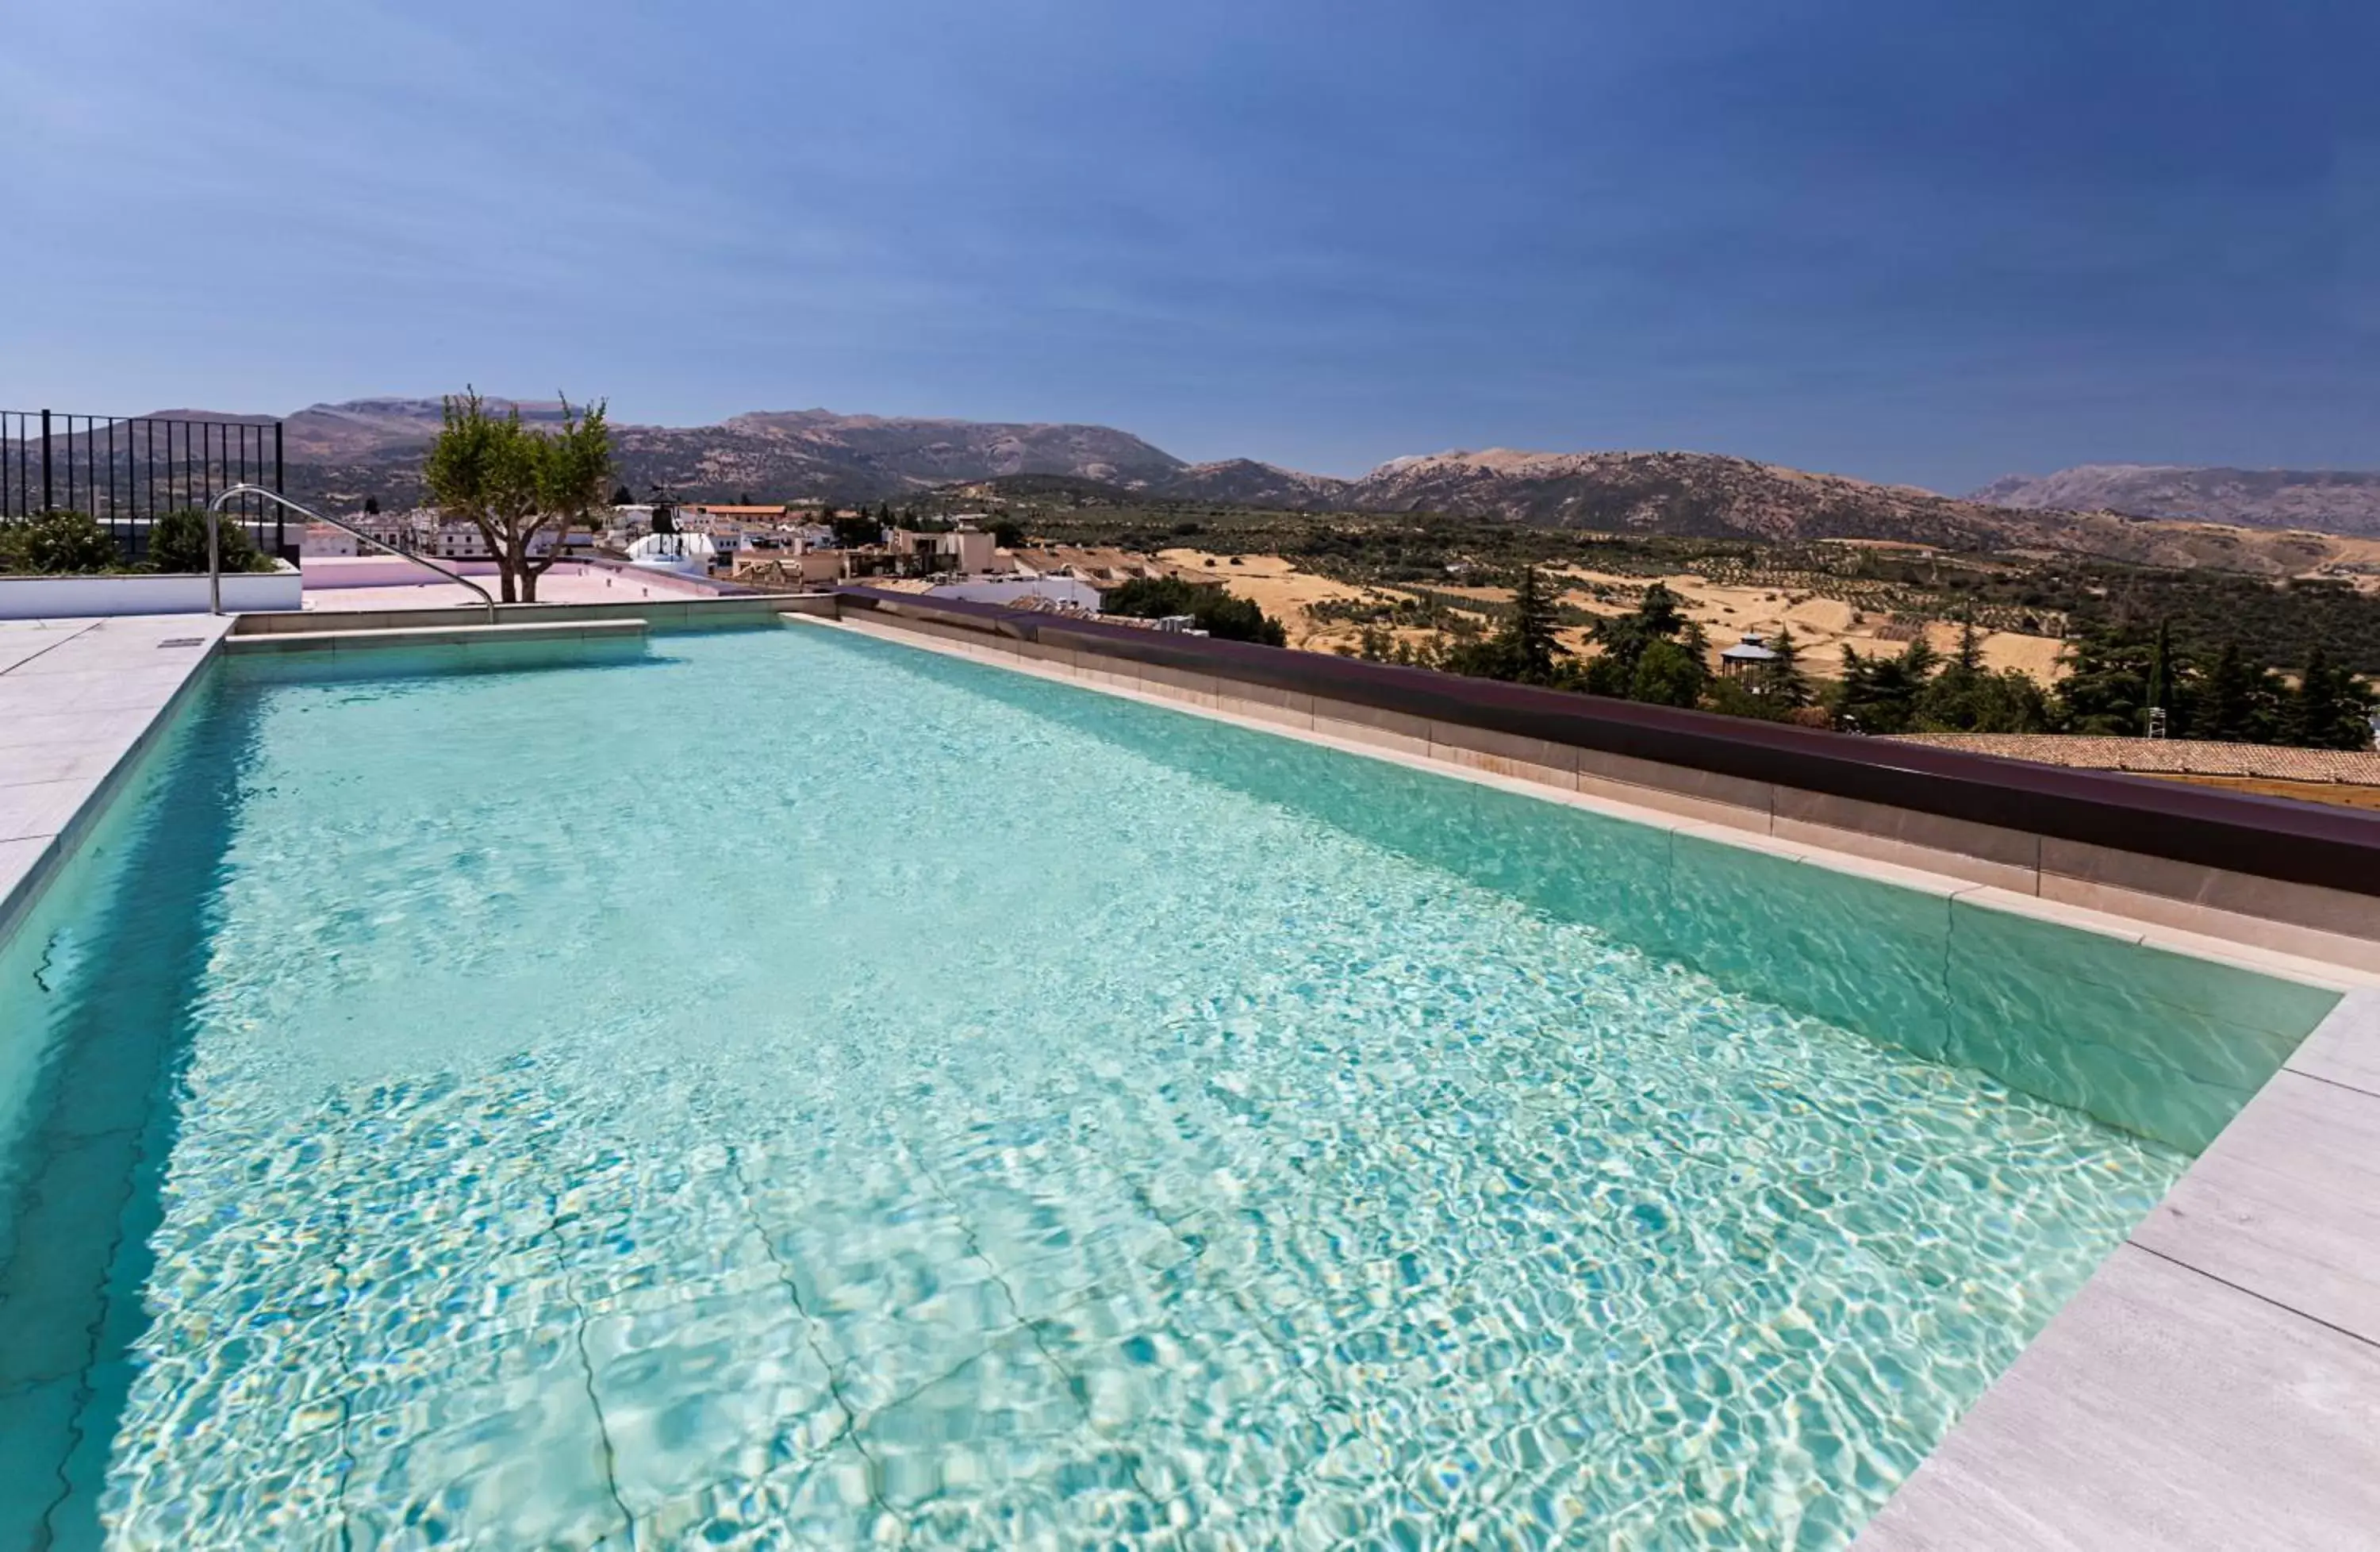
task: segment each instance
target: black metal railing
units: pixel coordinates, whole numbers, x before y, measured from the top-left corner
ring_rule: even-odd
[[[242,484],[283,490],[283,425],[276,419],[77,415],[46,410],[0,412],[0,522],[18,522],[49,511],[86,512],[108,529],[129,562],[145,557],[152,526],[172,511],[202,509],[219,493]],[[285,556],[291,547],[281,512],[259,498],[243,497],[225,512],[246,526],[260,551]]]

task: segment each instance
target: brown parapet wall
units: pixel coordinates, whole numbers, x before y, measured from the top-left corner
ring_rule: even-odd
[[[2273,920],[2352,939],[2380,940],[2380,817],[2102,772],[2045,766],[1961,751],[1600,698],[1348,659],[859,588],[839,589],[839,605],[956,635],[1002,637],[1036,655],[1059,650],[1110,661],[1149,681],[1253,699],[1309,696],[1316,716],[1366,722],[1388,733],[1572,771],[1582,787],[1606,781],[1733,810],[1757,829],[1785,834],[1815,828],[1958,855],[2034,880],[2037,892],[2119,910],[2130,897]]]

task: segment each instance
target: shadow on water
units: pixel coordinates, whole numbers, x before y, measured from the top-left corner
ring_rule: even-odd
[[[256,732],[255,696],[217,679],[169,732],[56,887],[70,897],[59,913],[26,924],[41,939],[9,958],[10,983],[0,987],[0,1016],[46,1047],[2,1182],[13,1183],[0,1254],[0,1397],[19,1397],[9,1447],[25,1463],[6,1473],[0,1541],[46,1549],[98,1546],[103,1539],[98,1510],[110,1454],[135,1374],[134,1350],[149,1324],[145,1295],[163,1213],[162,1187],[178,1134],[181,1085],[191,1052],[212,924]]]
[[[1327,826],[1660,956],[1668,952],[1668,837],[1660,831],[1512,793],[1171,710],[1083,691],[892,644],[844,637],[856,646],[906,656],[893,660],[911,672],[935,677],[1268,805],[1305,815]]]

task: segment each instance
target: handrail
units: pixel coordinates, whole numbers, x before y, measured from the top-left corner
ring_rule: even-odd
[[[424,566],[470,589],[481,598],[487,608],[491,625],[497,620],[497,600],[476,582],[423,556],[399,549],[343,520],[317,513],[264,487],[239,483],[218,494],[207,506],[210,590],[210,613],[221,615],[220,587],[219,513],[224,503],[237,496],[250,495],[261,497],[306,517],[343,529],[368,545]]]

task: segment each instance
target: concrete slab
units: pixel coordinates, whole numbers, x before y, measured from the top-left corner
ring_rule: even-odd
[[[2350,993],[2327,1019],[2313,1032],[2285,1065],[2288,1070],[2380,1097],[2380,992],[2362,990]]]
[[[154,718],[153,710],[138,709],[103,711],[67,711],[21,714],[0,718],[0,770],[7,767],[10,751],[22,748],[89,746],[97,741],[113,739],[128,749]]]
[[[52,837],[66,830],[92,786],[91,781],[69,779],[0,786],[0,842]]]
[[[84,620],[43,621],[0,620],[0,674],[37,659],[55,647],[91,627],[95,621]]]
[[[88,622],[24,622],[0,634],[0,938],[10,932],[69,854],[100,806],[200,673],[232,623],[228,617],[151,615]],[[25,641],[55,637],[38,653],[21,649]]]
[[[2101,1552],[2108,1548],[2371,1547],[2380,1524],[2380,1349],[2132,1245],[2120,1248],[1903,1485],[1855,1544],[1865,1552],[2004,1548]]]
[[[2133,1233],[2132,1243],[2291,1310],[2380,1345],[2380,1097],[2284,1070],[2265,1086]]]
[[[187,663],[157,661],[169,655],[152,649],[144,654],[98,667],[43,671],[57,659],[84,659],[96,655],[80,649],[56,653],[0,675],[0,717],[83,711],[145,709],[162,705],[177,692],[189,674]]]

